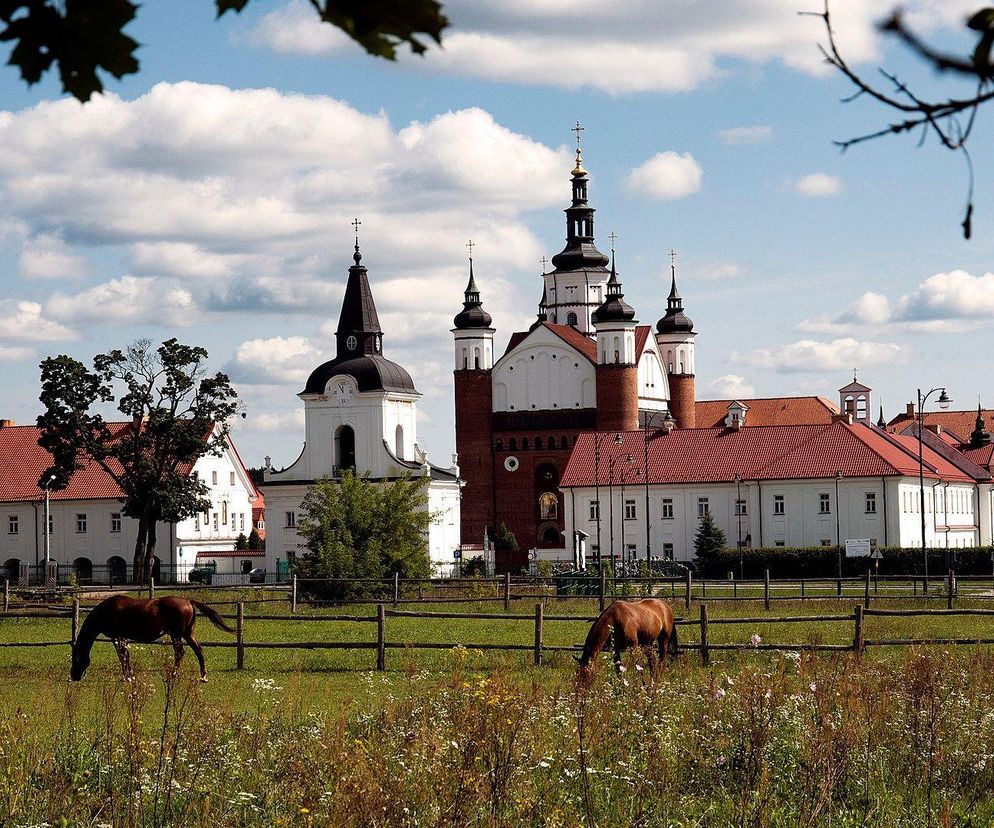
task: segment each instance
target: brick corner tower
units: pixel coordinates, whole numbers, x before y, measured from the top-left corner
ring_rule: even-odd
[[[592,322],[596,331],[597,351],[596,380],[597,430],[602,431],[638,430],[638,388],[635,331],[635,310],[625,301],[615,267],[614,252],[612,248],[611,273],[607,284],[605,301],[592,313]]]
[[[492,526],[493,483],[492,416],[492,370],[494,361],[492,317],[483,309],[473,271],[473,259],[469,259],[469,279],[464,296],[464,308],[455,316],[453,330],[455,353],[454,386],[456,447],[461,474],[464,482],[461,512],[461,542],[465,544],[482,544],[486,527]]]
[[[693,323],[684,311],[682,298],[677,289],[675,277],[675,254],[671,252],[671,266],[672,282],[665,315],[656,323],[656,339],[659,351],[664,360],[670,392],[670,409],[678,428],[696,428],[695,387],[695,365],[694,340],[696,336]]]

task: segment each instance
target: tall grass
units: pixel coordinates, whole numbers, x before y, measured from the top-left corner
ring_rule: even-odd
[[[385,699],[376,705],[314,711],[284,679],[255,678],[252,703],[239,711],[207,702],[189,670],[173,678],[163,654],[163,669],[144,670],[133,683],[123,683],[109,671],[86,677],[101,687],[85,704],[78,684],[0,714],[0,824],[7,826],[445,826],[849,826],[989,825],[994,819],[994,654],[915,649],[887,661],[797,656],[730,660],[706,670],[687,658],[649,672],[630,660],[618,676],[603,661],[589,677],[562,670],[553,682],[538,683],[527,671],[474,672],[468,654],[457,649],[445,671],[426,673],[410,668],[406,682],[381,693],[390,676],[356,673],[359,696]],[[65,701],[58,728],[41,726],[54,713]]]

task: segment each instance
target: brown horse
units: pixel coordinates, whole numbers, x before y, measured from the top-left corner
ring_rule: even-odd
[[[72,650],[71,681],[80,681],[90,664],[90,651],[97,637],[102,634],[113,641],[126,680],[133,679],[128,642],[153,643],[165,634],[171,638],[175,657],[174,671],[178,669],[184,651],[183,641],[191,646],[199,662],[202,682],[207,682],[207,672],[202,649],[194,636],[194,627],[197,610],[220,629],[231,633],[235,632],[214,609],[198,601],[170,596],[154,599],[137,599],[122,595],[113,595],[100,603],[85,617]]]
[[[644,599],[632,602],[620,601],[614,602],[603,611],[593,624],[586,639],[581,656],[577,659],[582,668],[588,668],[613,635],[614,658],[615,666],[620,668],[622,655],[626,650],[636,647],[651,648],[653,644],[657,645],[660,660],[668,653],[675,657],[678,652],[677,632],[672,610],[666,602],[658,599]]]

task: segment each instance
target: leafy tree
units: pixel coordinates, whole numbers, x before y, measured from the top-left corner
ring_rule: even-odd
[[[717,524],[709,511],[700,518],[698,530],[695,539],[695,553],[698,560],[703,561],[721,552],[728,545],[725,533]]]
[[[236,538],[234,546],[234,550],[245,550],[249,549],[248,540],[244,533],[240,533]]]
[[[139,63],[134,54],[139,44],[122,31],[136,16],[138,5],[130,0],[0,0],[0,22],[7,25],[0,33],[0,41],[15,43],[8,64],[19,67],[22,78],[30,85],[38,82],[47,71],[57,65],[64,91],[84,102],[104,88],[97,70],[105,71],[118,79],[138,71]],[[395,60],[397,46],[406,43],[416,55],[424,53],[427,47],[420,39],[423,33],[440,45],[442,30],[449,24],[436,0],[308,0],[320,20],[342,30],[372,55]],[[214,0],[218,18],[230,11],[241,12],[251,0]]]
[[[427,511],[426,478],[405,478],[391,483],[377,484],[346,471],[339,482],[325,478],[315,483],[305,496],[297,529],[312,554],[296,558],[295,573],[302,578],[340,579],[382,579],[396,572],[401,577],[426,577],[431,574],[426,537],[433,515]],[[362,592],[353,586],[338,583],[323,586],[312,591],[325,597],[344,598],[353,597]]]
[[[261,550],[265,548],[264,542],[255,528],[253,528],[248,537],[247,549],[252,550]]]
[[[38,444],[52,454],[54,463],[42,476],[42,482],[55,475],[52,488],[65,488],[73,473],[92,461],[101,467],[121,488],[124,514],[139,521],[133,561],[135,581],[146,583],[151,576],[158,521],[176,522],[209,509],[208,487],[190,473],[191,468],[204,454],[220,454],[225,444],[231,417],[236,413],[238,401],[225,373],[206,373],[207,350],[169,339],[155,349],[149,340],[138,340],[124,351],[114,350],[94,357],[92,370],[66,354],[48,358],[41,362],[41,401],[46,411],[36,419],[41,432]],[[127,424],[111,427],[98,409],[115,401]]]
[[[494,535],[493,543],[496,551],[505,552],[514,552],[519,550],[519,543],[513,533],[502,520]]]

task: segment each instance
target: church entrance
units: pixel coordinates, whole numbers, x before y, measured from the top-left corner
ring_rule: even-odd
[[[537,508],[536,523],[539,528],[535,542],[539,548],[560,548],[562,544],[562,504],[558,484],[560,476],[557,466],[551,463],[542,463],[535,470],[535,480],[536,504]]]

